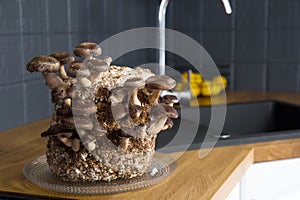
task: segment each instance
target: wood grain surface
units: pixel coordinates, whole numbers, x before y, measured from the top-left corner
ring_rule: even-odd
[[[0,133],[0,192],[6,192],[22,194],[39,195],[46,197],[58,197],[72,199],[115,199],[119,200],[124,199],[191,199],[225,199],[230,192],[252,163],[287,158],[300,157],[300,139],[293,139],[251,144],[222,147],[214,148],[204,159],[199,159],[199,150],[185,151],[177,161],[178,165],[175,171],[168,177],[158,184],[148,188],[122,193],[106,195],[77,195],[63,194],[49,191],[36,186],[24,177],[22,169],[26,163],[44,154],[46,146],[46,138],[40,138],[40,133],[49,126],[49,119],[44,119],[36,122]],[[236,92],[227,93],[227,98],[229,102],[240,102],[270,99],[275,99],[300,104],[300,94],[264,93]],[[182,152],[169,154],[175,157]]]

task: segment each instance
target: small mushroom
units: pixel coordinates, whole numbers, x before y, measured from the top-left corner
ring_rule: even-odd
[[[45,137],[55,135],[62,133],[68,132],[72,132],[74,129],[73,127],[68,124],[54,124],[56,125],[52,125],[48,130],[41,133],[41,137]]]
[[[86,61],[86,65],[88,69],[95,71],[96,74],[97,72],[97,74],[101,72],[106,71],[109,67],[109,65],[107,63],[100,59],[96,58],[95,59],[91,59]]]
[[[158,116],[153,117],[150,122],[148,128],[147,132],[151,135],[155,135],[159,133],[163,128],[167,120],[167,116],[162,115],[158,115]]]
[[[178,103],[179,101],[179,99],[174,95],[165,95],[162,99],[163,102],[168,105],[173,107],[174,103]]]
[[[165,123],[165,124],[162,129],[162,130],[166,130],[172,128],[174,124],[172,120],[169,118],[168,118],[166,122]]]
[[[77,76],[78,69],[79,71],[81,67],[82,69],[83,64],[82,61],[76,60],[74,61],[73,61],[68,64],[68,68],[67,73],[69,76],[73,77],[73,78]]]
[[[60,63],[58,60],[51,56],[47,56],[43,55],[41,56],[39,56],[35,57],[27,63],[26,67],[28,71],[33,72],[58,72],[60,67]]]
[[[72,140],[72,149],[74,152],[78,152],[80,148],[80,140],[77,138],[76,138]]]
[[[151,77],[146,80],[146,88],[151,90],[153,91],[149,99],[150,104],[158,104],[160,93],[161,90],[169,90],[175,87],[176,85],[176,81],[168,76],[162,75],[157,75]]]
[[[41,55],[43,56],[38,56],[33,58],[32,60],[27,63],[26,67],[28,71],[33,72],[41,72],[43,76],[46,81],[46,84],[52,89],[54,89],[56,87],[62,86],[64,83],[62,79],[58,76],[56,74],[57,70],[58,72],[60,67],[60,63],[58,60],[51,56],[47,56]]]
[[[166,104],[159,104],[163,106],[166,112],[168,117],[176,119],[174,118],[178,118],[178,113],[176,109],[171,106],[170,106]]]
[[[163,128],[167,120],[168,119],[167,114],[163,106],[162,106],[158,104],[153,106],[152,106],[150,111],[149,118],[149,124],[147,132],[151,135],[155,135],[159,133]]]
[[[61,64],[59,69],[61,78],[64,80],[67,80],[69,78],[65,70],[65,69],[64,65],[67,64],[72,63],[70,62],[74,61],[74,57],[68,53],[66,52],[55,52],[50,55],[51,56],[58,60],[60,63]]]
[[[102,51],[100,46],[98,44],[90,42],[83,42],[75,47],[73,51],[76,56],[81,57],[88,57],[97,56],[101,55]]]
[[[141,103],[139,99],[138,98],[138,89],[142,88],[143,86],[144,88],[145,82],[142,78],[131,78],[126,80],[123,86],[129,88],[129,91],[132,92],[131,99],[130,103],[133,105],[136,105],[141,106]]]
[[[65,84],[61,78],[54,73],[50,72],[42,72],[42,74],[46,82],[46,85],[48,85],[50,89],[53,89],[64,86]]]

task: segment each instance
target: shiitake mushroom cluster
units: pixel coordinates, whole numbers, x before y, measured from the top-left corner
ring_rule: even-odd
[[[79,58],[75,60],[74,56],[66,52],[56,52],[49,55],[38,56],[29,61],[26,67],[29,72],[41,72],[47,84],[51,90],[52,101],[55,106],[55,111],[52,117],[49,129],[40,134],[48,139],[46,155],[50,169],[65,180],[70,181],[96,181],[103,180],[108,181],[118,178],[130,178],[143,175],[150,163],[153,156],[156,136],[159,132],[173,127],[172,118],[178,118],[178,112],[173,108],[173,104],[178,102],[177,96],[167,95],[162,98],[160,104],[160,94],[162,90],[169,90],[175,87],[176,83],[172,78],[162,75],[155,75],[148,70],[140,68],[134,69],[127,67],[109,66],[113,60],[109,57],[99,58],[102,51],[98,44],[90,42],[84,42],[75,47],[73,53]]]

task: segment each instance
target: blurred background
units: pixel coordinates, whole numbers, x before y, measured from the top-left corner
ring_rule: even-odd
[[[25,68],[27,61],[38,55],[49,54],[55,51],[65,51],[72,52],[73,47],[84,41],[92,41],[98,43],[113,35],[125,30],[141,27],[158,26],[157,19],[159,0],[0,0],[0,112],[0,131],[31,122],[51,115],[53,108],[50,101],[50,91],[44,82],[40,74],[30,74]],[[226,15],[220,0],[170,0],[167,12],[167,27],[181,32],[191,37],[198,42],[207,50],[218,66],[221,72],[228,80],[228,90],[300,92],[300,39],[300,2],[296,0],[230,0],[233,10],[232,15]],[[121,57],[114,64],[126,65],[134,67],[146,63],[158,62],[158,55],[156,50],[137,50]],[[167,52],[167,64],[182,72],[192,67],[183,59]]]

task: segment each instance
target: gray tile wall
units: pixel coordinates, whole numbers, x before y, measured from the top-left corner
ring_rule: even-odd
[[[157,25],[156,18],[160,0],[151,1],[147,0],[30,0],[0,0],[0,120],[0,131],[37,120],[51,115],[53,107],[50,102],[50,93],[40,74],[30,74],[25,69],[26,62],[36,55],[48,54],[54,51],[71,51],[74,46],[83,41],[91,41],[100,42],[112,35],[131,28]],[[300,59],[299,55],[300,35],[300,2],[296,0],[231,0],[234,12],[231,16],[226,16],[220,0],[171,0],[167,13],[167,27],[183,32],[203,45],[218,65],[230,66],[224,69],[230,81],[230,90],[283,91],[300,92]],[[141,50],[127,55],[118,59],[117,63],[135,66],[139,64],[157,61],[157,52],[152,50]],[[188,65],[185,60],[168,54],[168,64],[180,70],[184,70]]]
[[[173,17],[168,23],[168,27],[183,32],[202,44],[217,64],[221,66],[229,66],[229,75],[226,71],[227,76],[230,81],[229,89],[234,90],[269,91],[276,91],[299,92],[300,79],[299,76],[300,67],[299,63],[300,45],[300,1],[296,0],[230,0],[233,10],[233,14],[229,16],[225,14],[220,0],[190,0],[186,1],[176,0],[171,0],[168,12],[171,12]],[[176,67],[180,70],[182,66],[189,67],[189,63],[181,62],[172,58],[168,60],[168,64]]]

